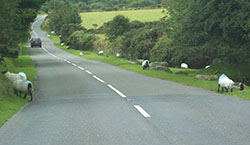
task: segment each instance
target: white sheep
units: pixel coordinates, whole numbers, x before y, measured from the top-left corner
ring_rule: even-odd
[[[181,68],[187,69],[188,67],[189,66],[185,63],[181,63]]]
[[[80,52],[80,56],[84,55],[83,54],[83,52]]]
[[[2,75],[3,73],[12,83],[17,80],[26,80],[27,78],[25,73],[23,72],[17,73],[19,74],[12,73],[8,71],[2,71]]]
[[[24,100],[28,94],[29,95],[31,96],[30,101],[34,100],[33,99],[32,93],[33,91],[33,86],[31,81],[25,80],[16,80],[15,82],[14,80],[13,86],[15,94],[21,96],[22,92],[24,95]]]
[[[61,46],[64,46],[64,43],[61,43]]]
[[[103,55],[104,51],[102,50],[101,49],[98,53],[98,55]]]
[[[142,62],[142,66],[143,70],[147,68],[149,68],[149,60],[145,60]]]
[[[117,52],[116,57],[120,57],[120,54],[118,53]]]
[[[220,92],[220,88],[221,86],[223,92],[225,87],[227,93],[228,91],[228,89],[230,89],[232,93],[234,87],[235,88],[239,88],[240,90],[244,90],[244,86],[243,83],[235,83],[229,78],[224,74],[223,74],[219,77],[218,82],[218,92]]]
[[[208,65],[204,68],[206,69],[210,68],[210,65]]]

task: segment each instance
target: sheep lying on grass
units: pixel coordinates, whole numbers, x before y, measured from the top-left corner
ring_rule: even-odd
[[[30,101],[34,100],[33,99],[32,92],[34,91],[32,90],[33,88],[32,82],[31,82],[27,80],[16,80],[15,82],[14,80],[13,86],[15,94],[18,96],[19,95],[20,97],[23,92],[24,96],[24,100],[28,94],[29,95],[32,97],[30,97]]]
[[[149,60],[145,60],[142,62],[142,66],[143,70],[147,68],[149,68]]]
[[[103,55],[104,51],[103,50],[99,50],[101,51],[98,51],[98,55]]]
[[[228,91],[228,89],[230,89],[232,93],[234,87],[235,88],[239,88],[240,90],[244,90],[244,85],[241,83],[235,83],[229,78],[224,74],[223,74],[219,77],[218,84],[218,92],[220,92],[220,88],[221,86],[223,92],[225,87],[227,93]]]
[[[187,69],[188,67],[189,66],[185,63],[181,63],[181,68]]]
[[[18,74],[12,73],[8,71],[2,71],[2,75],[3,73],[12,83],[17,80],[26,80],[27,78],[25,73],[23,72],[19,72]]]

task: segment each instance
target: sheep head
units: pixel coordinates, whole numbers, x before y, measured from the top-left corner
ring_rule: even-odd
[[[244,84],[240,82],[241,83],[234,83],[234,88],[238,88],[240,91],[244,90]]]
[[[9,71],[6,70],[1,72],[3,74],[5,74]]]

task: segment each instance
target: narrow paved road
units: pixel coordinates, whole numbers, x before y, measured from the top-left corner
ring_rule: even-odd
[[[250,145],[250,102],[231,96],[218,95],[212,92],[167,81],[148,77],[107,64],[95,61],[88,60],[75,56],[56,48],[46,34],[39,29],[44,17],[40,16],[33,25],[33,37],[41,37],[43,44],[43,48],[29,48],[30,53],[36,65],[37,77],[36,88],[33,101],[8,121],[5,125],[0,128],[0,145]]]

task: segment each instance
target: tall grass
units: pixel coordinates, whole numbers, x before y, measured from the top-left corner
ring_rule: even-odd
[[[103,25],[105,23],[112,20],[115,16],[120,15],[122,15],[128,18],[132,21],[134,20],[138,20],[143,22],[147,22],[154,21],[158,20],[167,15],[165,12],[162,12],[163,9],[150,9],[148,10],[137,10],[123,11],[119,11],[101,12],[90,12],[82,13],[80,14],[82,19],[82,26],[83,26],[88,29],[90,29],[94,28],[93,25],[93,24],[97,24],[98,26],[99,27]]]
[[[26,100],[17,96],[13,93],[12,85],[11,83],[4,75],[0,74],[0,126],[4,124],[4,122],[14,114],[23,106],[27,104],[27,100],[30,98],[28,96]],[[35,80],[35,66],[32,60],[28,54],[27,48],[27,44],[23,44],[22,49],[23,47],[22,55],[21,55],[16,59],[4,58],[4,61],[0,63],[0,71],[7,70],[8,70],[15,73],[21,72],[25,72],[27,76],[28,80],[32,81],[32,82],[34,86]]]

